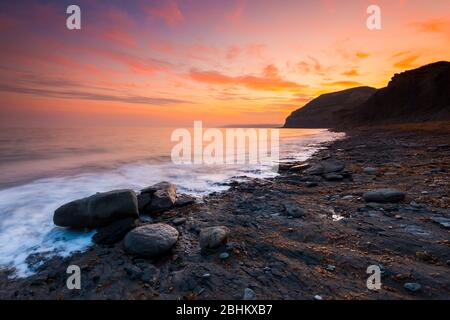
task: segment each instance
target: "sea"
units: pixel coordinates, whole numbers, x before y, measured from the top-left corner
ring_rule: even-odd
[[[33,274],[42,262],[29,258],[36,256],[47,258],[57,255],[64,257],[90,248],[95,230],[76,231],[54,226],[52,219],[55,209],[67,202],[101,192],[124,188],[138,190],[161,181],[169,181],[176,184],[178,193],[184,193],[197,197],[199,202],[207,194],[228,190],[230,182],[258,178],[265,179],[274,177],[278,174],[271,166],[258,164],[225,165],[181,164],[172,162],[171,151],[176,143],[170,139],[175,128],[0,128],[0,269],[14,269],[13,277],[25,277]],[[279,129],[279,162],[307,160],[313,153],[320,149],[322,143],[342,138],[344,134],[321,129]],[[228,129],[220,128],[221,132]]]

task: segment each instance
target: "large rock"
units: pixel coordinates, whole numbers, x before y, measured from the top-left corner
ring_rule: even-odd
[[[345,167],[345,163],[341,161],[337,160],[333,160],[331,159],[329,160],[325,160],[313,165],[309,168],[304,171],[305,174],[310,175],[320,175],[338,172],[342,171]]]
[[[102,193],[98,193],[89,197],[84,198],[70,202],[58,208],[54,213],[53,220],[56,225],[64,227],[83,228],[94,228],[107,225],[116,220],[132,217],[138,218],[138,206],[136,194],[133,190],[118,190]]]
[[[177,242],[179,234],[175,228],[169,225],[160,223],[156,223],[135,228],[126,235],[124,241],[125,250],[129,253],[138,256],[152,258],[163,254],[170,250],[175,244]]]
[[[176,197],[175,207],[181,207],[190,205],[195,203],[196,202],[196,198],[192,196],[185,194],[178,194]]]
[[[379,189],[367,192],[363,194],[363,196],[364,200],[368,202],[385,203],[393,203],[402,201],[405,197],[405,193],[402,192],[395,189],[392,189],[386,188],[384,189]]]
[[[347,114],[352,112],[355,110],[373,94],[376,92],[376,88],[364,87],[357,87],[336,92],[324,94],[312,100],[302,107],[291,113],[284,125],[285,128],[327,128],[339,126],[345,118]]]
[[[211,227],[204,228],[200,230],[199,241],[200,246],[202,250],[213,249],[218,247],[226,243],[228,237],[230,232],[228,228],[224,226],[217,226]]]
[[[169,182],[164,181],[143,189],[138,197],[139,205],[139,211],[147,213],[154,213],[161,212],[167,210],[171,208],[175,205],[176,199],[176,185]]]
[[[98,229],[96,234],[92,238],[95,243],[100,244],[109,245],[114,244],[122,240],[127,233],[135,227],[135,218],[127,218],[125,219],[117,220],[109,225],[102,227]]]
[[[381,124],[422,122],[431,121],[443,121],[450,120],[450,62],[446,61],[441,61],[423,66],[416,69],[405,71],[394,75],[387,86],[378,90],[356,109],[350,114],[342,120],[341,127],[347,127],[350,125],[356,125],[361,126],[368,125]]]

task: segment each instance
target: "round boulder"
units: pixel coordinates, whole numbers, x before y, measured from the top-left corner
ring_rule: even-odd
[[[138,256],[152,258],[163,254],[168,251],[174,246],[178,239],[179,233],[175,228],[169,225],[160,223],[145,225],[134,229],[127,234],[124,240],[124,246],[126,251],[131,254]]]
[[[226,242],[230,232],[228,228],[224,226],[216,226],[214,227],[209,227],[201,229],[199,238],[199,242],[201,249],[205,250],[206,249],[211,249],[216,248],[222,245]]]

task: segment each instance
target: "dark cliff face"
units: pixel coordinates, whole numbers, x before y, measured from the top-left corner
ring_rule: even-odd
[[[360,87],[323,95],[311,101],[302,108],[295,111],[287,118],[284,127],[289,128],[312,128],[316,127],[327,128],[338,128],[398,123],[433,121],[445,121],[450,120],[450,62],[441,61],[397,74],[392,78],[387,87],[378,90],[368,87]]]
[[[418,122],[444,120],[450,120],[450,62],[442,61],[420,67],[416,69],[403,72],[394,76],[386,87],[379,90],[364,103],[359,106],[348,120],[349,124],[361,125]]]
[[[324,94],[314,99],[301,108],[291,113],[291,114],[286,120],[284,127],[287,128],[327,128],[339,126],[347,115],[364,102],[377,90],[375,88],[367,87],[358,87],[349,89],[332,93]]]

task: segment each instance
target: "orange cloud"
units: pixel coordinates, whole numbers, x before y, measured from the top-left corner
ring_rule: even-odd
[[[342,73],[342,75],[349,76],[359,76],[359,74],[357,70],[356,69],[352,69],[347,71],[346,71]]]
[[[414,56],[409,56],[398,61],[394,63],[394,67],[402,69],[404,69],[412,68],[416,65],[413,63],[419,56],[417,55],[412,55]]]
[[[427,33],[447,33],[447,35],[450,31],[450,20],[442,18],[432,18],[434,19],[430,19],[423,21],[417,22],[413,22],[411,25],[417,29],[417,31]]]
[[[299,90],[304,88],[305,86],[294,82],[282,79],[278,74],[278,70],[274,65],[269,65],[264,70],[262,76],[247,75],[232,77],[234,76],[228,76],[215,71],[203,71],[191,70],[189,76],[196,81],[216,85],[231,85],[242,86],[253,90],[264,91],[283,91],[296,92]]]
[[[369,57],[370,55],[369,53],[361,52],[356,52],[355,56],[361,59],[364,59]]]
[[[392,58],[396,58],[401,56],[403,55],[405,55],[411,52],[409,51],[401,51],[394,53],[392,56]]]
[[[153,7],[146,7],[145,10],[147,12],[151,15],[163,19],[167,25],[173,27],[183,22],[184,21],[184,17],[176,2],[174,1],[164,1]]]
[[[300,73],[305,74],[312,73],[316,75],[320,75],[323,76],[329,72],[333,69],[333,66],[325,66],[320,63],[317,59],[311,56],[307,56],[309,61],[302,61],[298,62],[295,66],[295,69]]]

